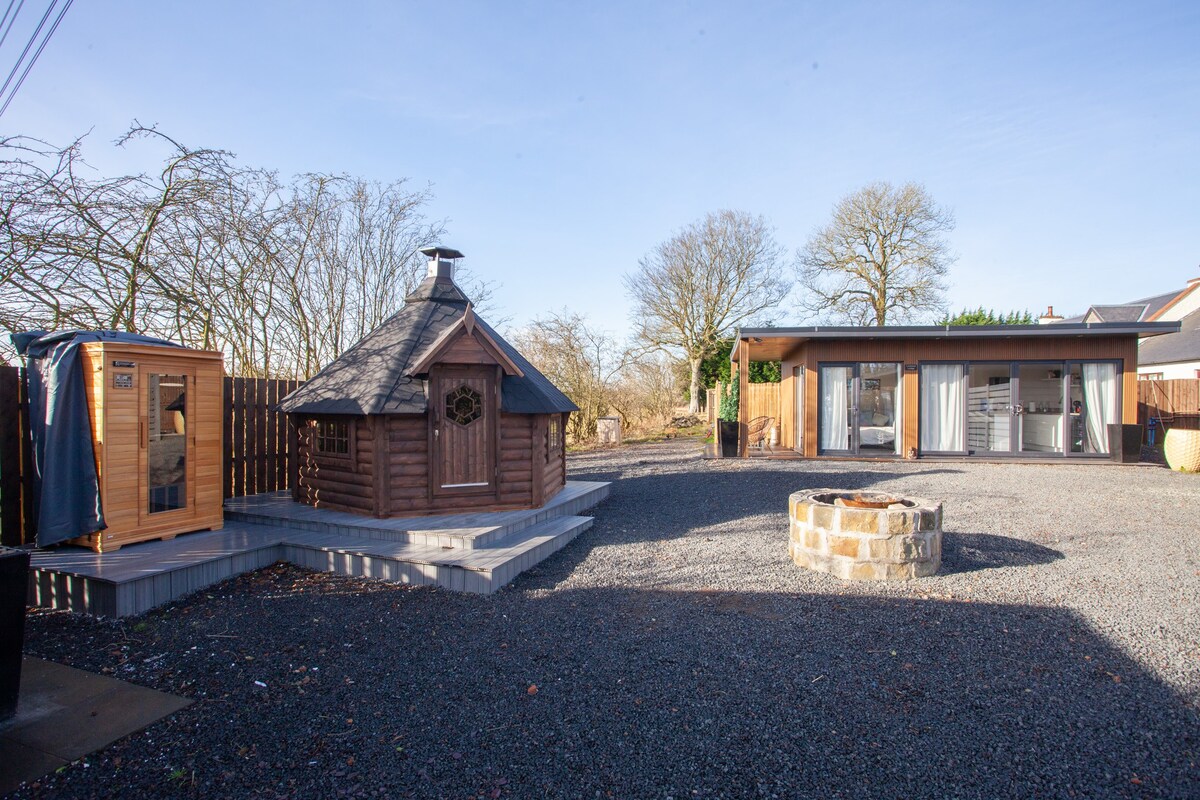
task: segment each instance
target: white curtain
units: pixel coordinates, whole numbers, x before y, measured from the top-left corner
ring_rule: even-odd
[[[1117,399],[1116,366],[1111,363],[1082,364],[1082,382],[1087,444],[1084,452],[1095,453],[1109,453],[1109,448],[1107,424],[1116,423]]]
[[[961,364],[925,365],[921,366],[920,389],[920,443],[922,452],[960,452],[964,450],[964,422],[965,404],[963,390],[963,368]]]
[[[849,450],[848,424],[848,386],[852,376],[852,367],[822,367],[821,372],[820,388],[821,396],[820,420],[821,426],[820,443],[822,450]]]
[[[894,443],[894,452],[898,455],[903,456],[903,442],[904,438],[902,432],[904,385],[904,377],[901,365],[896,365],[896,385],[893,417]]]

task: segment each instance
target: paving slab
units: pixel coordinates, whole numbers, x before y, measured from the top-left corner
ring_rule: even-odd
[[[191,704],[192,700],[36,658],[25,657],[23,663],[17,715],[0,724],[0,794],[7,794],[24,782],[33,780],[138,731]]]

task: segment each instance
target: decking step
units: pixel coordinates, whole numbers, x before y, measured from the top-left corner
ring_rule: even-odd
[[[597,504],[608,496],[610,483],[569,480],[565,487],[540,508],[495,512],[468,512],[444,515],[379,519],[350,513],[316,508],[294,502],[287,491],[226,500],[225,513],[227,519],[299,530],[403,543],[466,549],[484,548],[542,522],[557,517],[574,515]]]
[[[488,594],[498,590],[522,572],[560,549],[593,524],[592,517],[560,516],[530,526],[491,547],[469,549],[436,547],[422,544],[392,542],[326,533],[304,532],[288,536],[284,545],[285,559],[310,568],[345,575],[421,585],[437,585],[451,590]]]

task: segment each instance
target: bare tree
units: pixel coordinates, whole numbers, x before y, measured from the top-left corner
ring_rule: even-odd
[[[718,341],[739,325],[755,319],[779,305],[787,291],[782,264],[782,252],[764,218],[737,211],[723,210],[687,227],[657,247],[640,262],[638,271],[625,277],[625,287],[635,304],[633,314],[641,339],[650,346],[675,351],[688,361],[690,372],[690,413],[699,412],[702,360],[713,352]]]
[[[161,170],[131,175],[98,178],[82,158],[82,139],[63,149],[21,137],[0,140],[0,326],[10,329],[112,328],[161,336],[192,346],[224,351],[234,375],[308,377],[392,314],[425,274],[419,248],[440,241],[445,228],[423,216],[430,190],[410,190],[403,180],[381,185],[342,175],[309,174],[284,183],[274,172],[243,167],[226,151],[189,148],[153,129],[135,124],[117,145],[147,140],[167,147]],[[493,287],[464,273],[458,277],[479,308],[487,305]]]
[[[945,276],[954,260],[944,236],[955,228],[951,211],[938,207],[923,186],[911,182],[895,188],[888,182],[875,182],[845,197],[836,204],[831,222],[814,232],[797,257],[796,268],[798,280],[808,293],[802,303],[807,310],[822,319],[861,325],[884,325],[890,321],[910,321],[921,318],[932,318],[945,311]]]
[[[633,354],[621,348],[609,334],[591,327],[583,316],[564,309],[536,320],[512,334],[513,342],[526,358],[579,407],[579,411],[571,415],[567,428],[568,437],[575,442],[590,440],[596,433],[597,419],[613,410],[613,394],[623,371],[633,360]]]

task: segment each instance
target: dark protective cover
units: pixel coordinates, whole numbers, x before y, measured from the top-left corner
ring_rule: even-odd
[[[280,409],[289,413],[366,415],[379,414],[423,414],[426,410],[426,379],[408,372],[410,365],[417,364],[442,333],[465,315],[469,300],[451,279],[428,277],[406,299],[404,307],[280,402]],[[476,323],[523,372],[523,376],[505,375],[501,387],[501,410],[508,413],[529,414],[567,413],[577,411],[577,406],[482,319],[476,318]]]
[[[26,376],[30,423],[33,442],[33,489],[37,510],[36,546],[43,547],[102,530],[106,527],[103,516],[93,441],[79,352],[80,344],[99,341],[179,347],[176,343],[137,334],[109,331],[68,331],[52,333],[33,331],[10,336],[17,351],[27,359]]]

